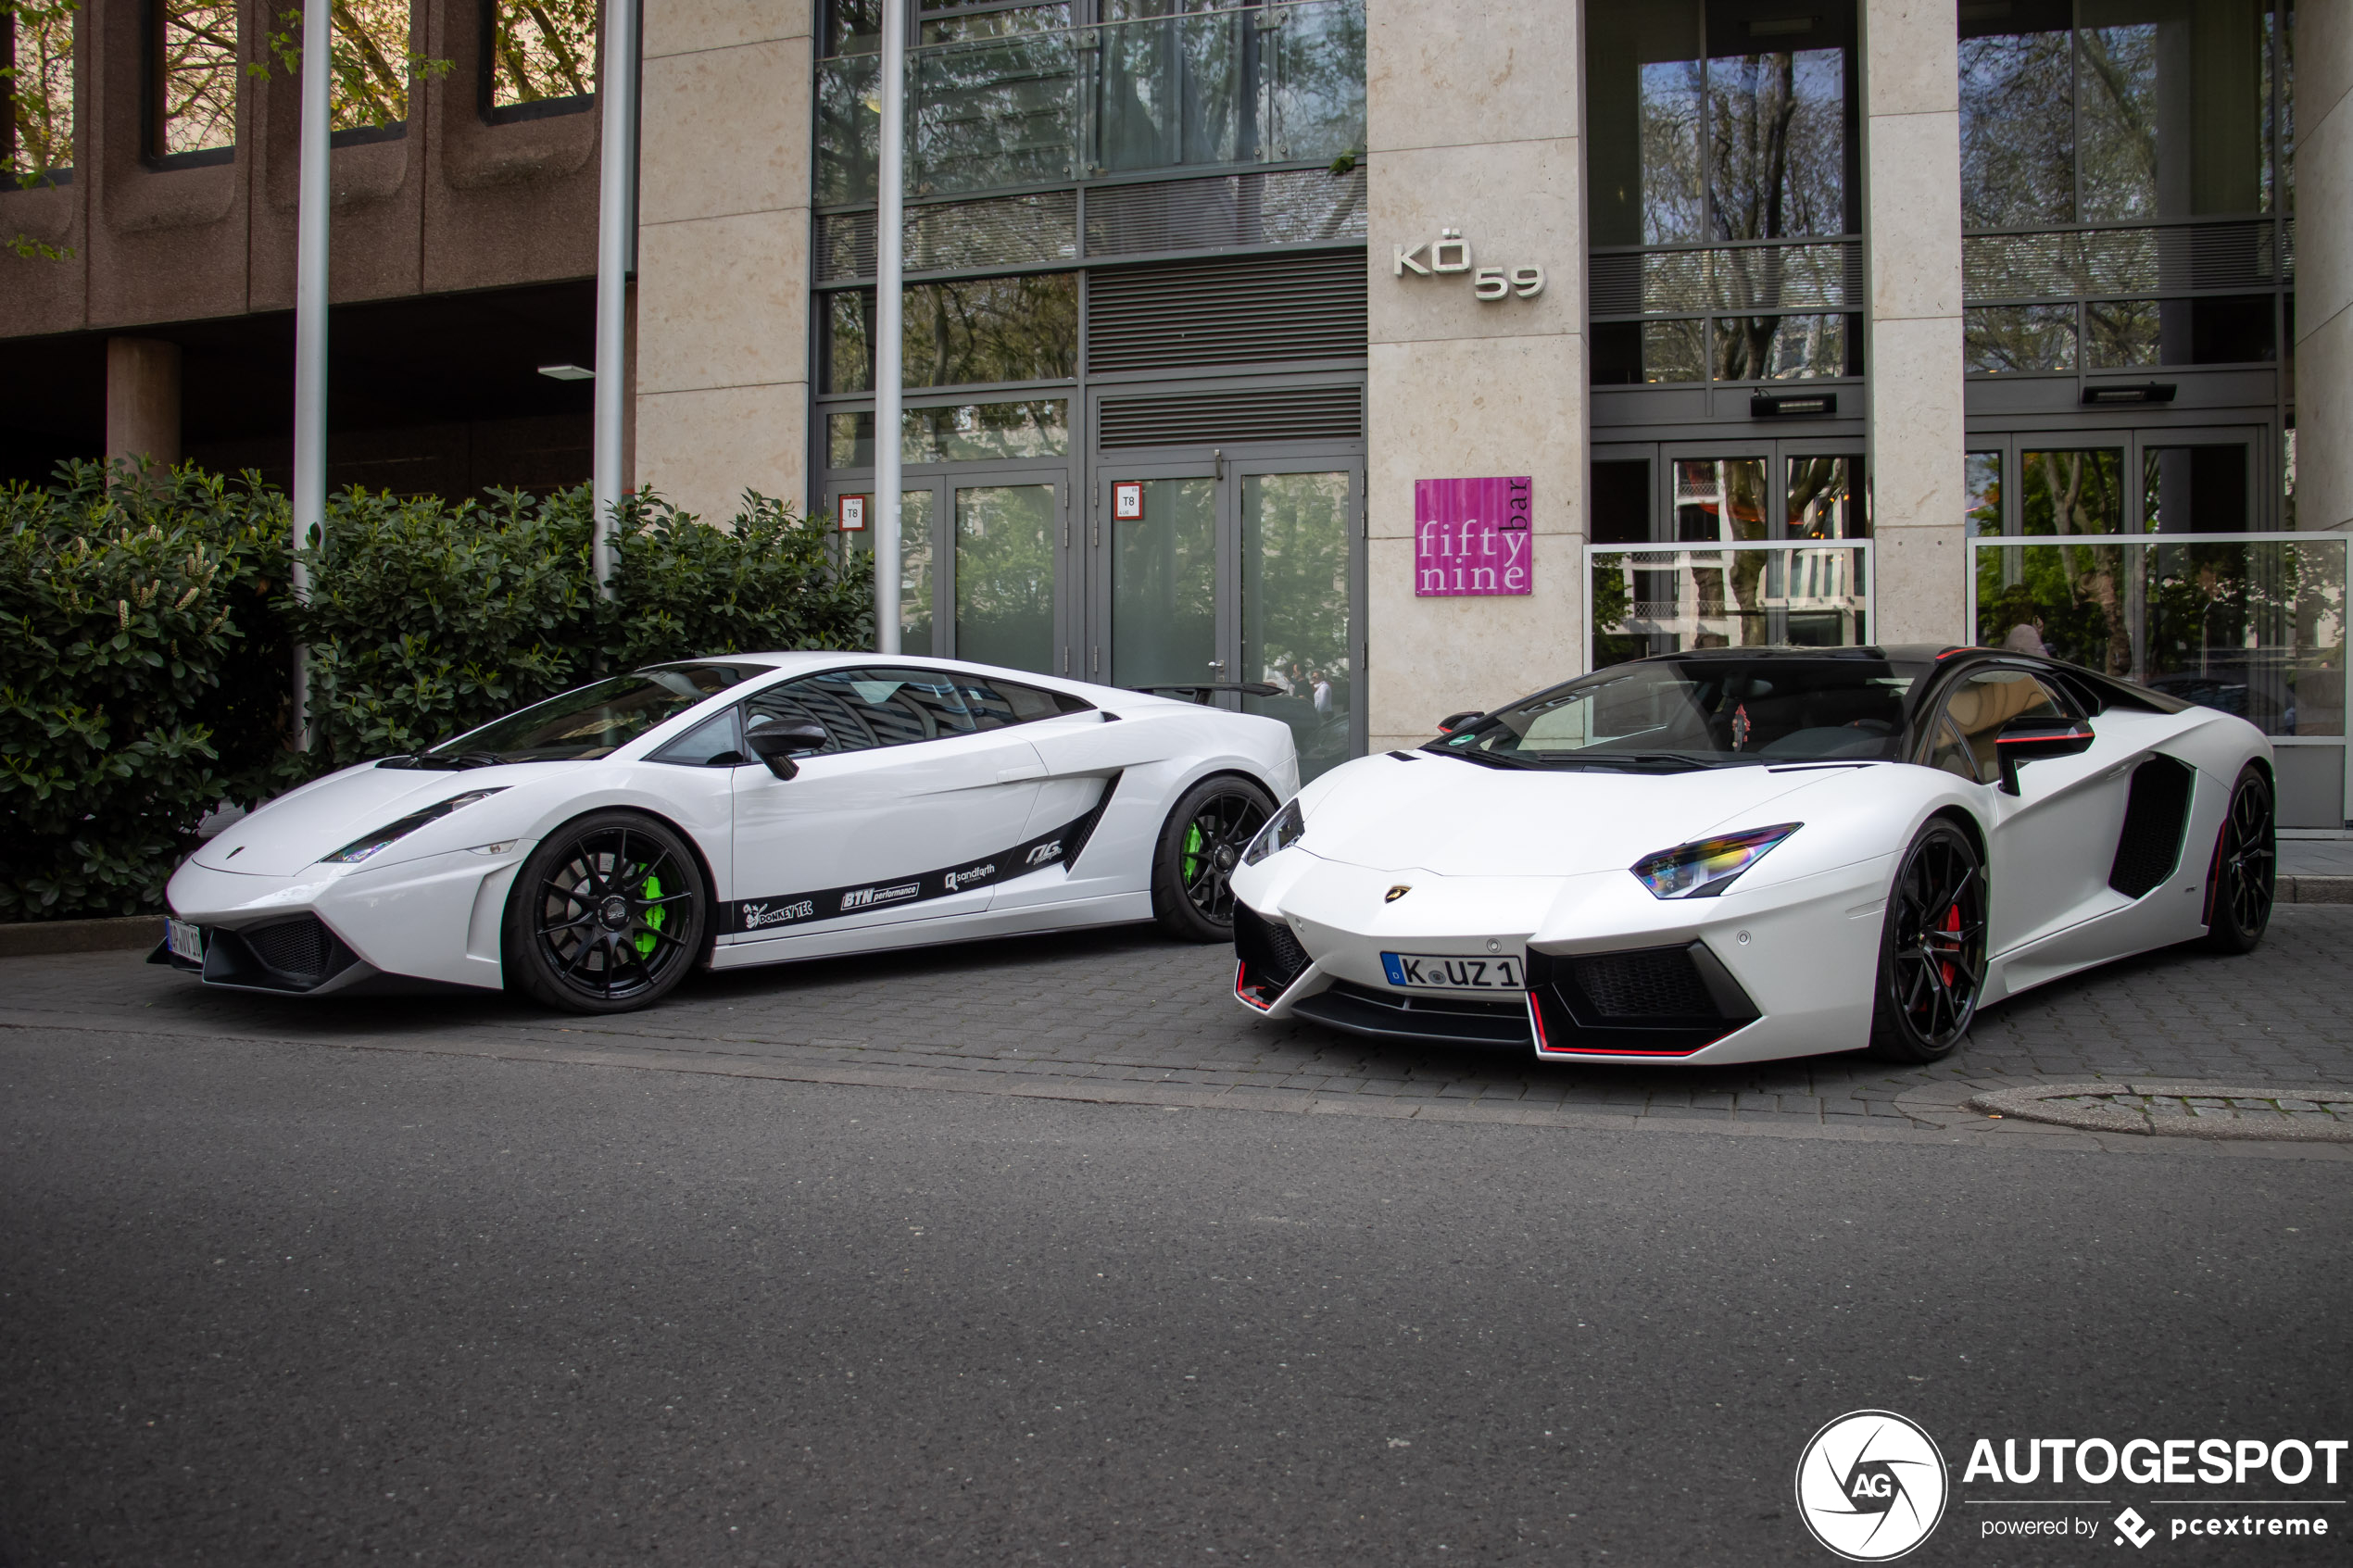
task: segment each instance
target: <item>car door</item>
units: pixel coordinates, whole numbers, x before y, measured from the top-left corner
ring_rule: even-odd
[[[2076,716],[2075,707],[2057,688],[2022,667],[1998,666],[1970,670],[1960,677],[1943,703],[1944,733],[1931,762],[1981,783],[1992,820],[1990,860],[1991,927],[1989,950],[1997,957],[2128,903],[2107,885],[2124,810],[2127,744],[2105,735],[2084,753],[2033,761],[2019,768],[2017,795],[2001,790],[1994,738],[2004,725],[2017,718]]]
[[[1045,766],[1018,726],[989,711],[967,677],[938,670],[872,664],[826,671],[766,688],[742,705],[747,742],[767,724],[814,721],[827,735],[825,746],[796,758],[797,776],[782,780],[759,762],[735,769],[734,892],[723,927],[737,942],[966,914],[986,910],[993,885],[1013,869],[1006,853],[1022,846]]]

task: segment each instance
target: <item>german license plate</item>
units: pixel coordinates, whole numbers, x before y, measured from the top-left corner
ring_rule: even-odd
[[[170,952],[174,956],[190,961],[201,963],[205,957],[201,928],[195,924],[167,918],[167,941]]]
[[[1390,985],[1404,988],[1516,991],[1526,989],[1522,963],[1517,957],[1475,957],[1457,955],[1421,955],[1383,952],[1381,958]]]

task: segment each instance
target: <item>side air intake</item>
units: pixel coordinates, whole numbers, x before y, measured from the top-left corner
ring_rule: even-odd
[[[2142,762],[2133,775],[2126,811],[2108,880],[2110,887],[2133,899],[2141,897],[2168,881],[2178,864],[2195,782],[2194,769],[2173,758],[2159,756]]]

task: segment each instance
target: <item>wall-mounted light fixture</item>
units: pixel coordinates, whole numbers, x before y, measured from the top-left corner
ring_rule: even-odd
[[[541,375],[561,382],[576,382],[594,379],[594,370],[569,363],[541,365],[537,370]]]
[[[1837,413],[1837,395],[1833,393],[1771,395],[1759,393],[1753,395],[1750,402],[1750,417],[1758,419],[1798,416],[1831,416]]]
[[[2126,384],[2086,385],[2082,392],[2082,405],[2088,406],[2165,404],[2174,400],[2176,384],[2153,383]]]

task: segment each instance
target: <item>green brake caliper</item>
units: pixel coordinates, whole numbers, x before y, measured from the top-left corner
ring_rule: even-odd
[[[1183,880],[1189,886],[1197,875],[1203,835],[1198,821],[1189,824],[1185,841],[1183,863]]]
[[[645,930],[634,938],[634,945],[641,959],[650,957],[657,944],[656,933],[662,929],[666,917],[666,907],[656,907],[647,911],[644,918]],[[641,896],[649,900],[658,899],[662,896],[661,885],[658,878],[648,874],[641,889]]]

